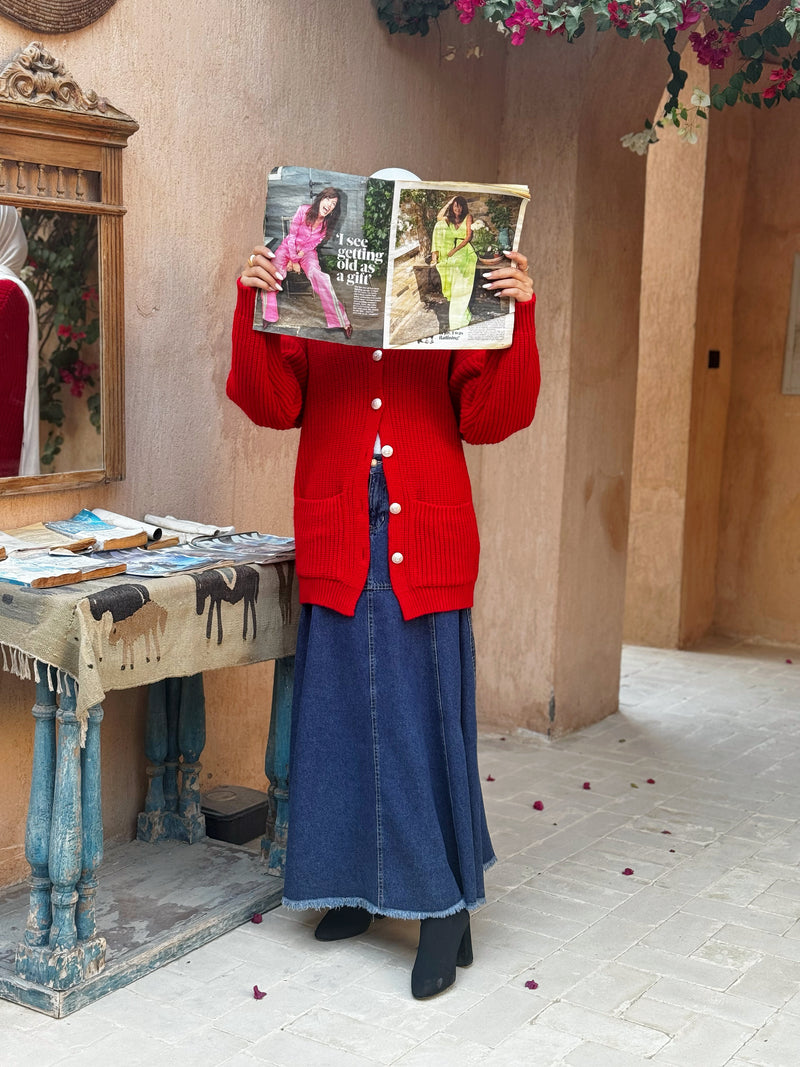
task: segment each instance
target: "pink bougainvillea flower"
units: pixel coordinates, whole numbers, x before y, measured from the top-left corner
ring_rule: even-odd
[[[655,779],[651,778],[649,778],[646,780],[647,784],[655,784]]]
[[[505,21],[505,26],[512,32],[511,45],[523,45],[528,28],[539,32],[545,25],[543,17],[532,9],[526,0],[517,0],[514,11]],[[542,5],[534,1],[535,8]],[[553,35],[549,29],[547,35]]]
[[[525,987],[528,989],[534,990],[538,988],[538,983],[534,979],[530,979],[524,983]]]
[[[787,657],[786,662],[787,664],[791,664],[793,663],[792,659],[788,658]]]
[[[263,917],[261,913],[254,913],[251,918],[251,923],[256,924],[261,924]]]
[[[679,31],[687,29],[698,22],[708,12],[708,7],[703,3],[698,0],[691,0],[681,4],[682,14],[682,22],[675,28]]]
[[[254,985],[253,990],[253,995],[254,999],[259,1000],[263,999],[266,995],[266,992],[260,991],[257,985]]]
[[[772,84],[765,89],[762,95],[765,100],[776,98],[787,86],[792,79],[794,72],[790,69],[778,68],[771,71],[769,77]]]
[[[84,301],[96,301],[98,298],[98,293],[95,287],[90,287],[81,294],[81,299]]]
[[[634,870],[629,867],[626,867],[621,873],[626,876],[629,876],[634,874]]]
[[[633,5],[628,3],[612,1],[607,4],[608,16],[612,23],[620,29],[627,29],[629,26],[629,19],[633,11]]]
[[[585,781],[583,784],[582,788],[585,790],[589,790],[591,789],[591,785],[589,781]]]
[[[690,34],[689,40],[700,64],[715,69],[722,69],[732,50],[731,44],[739,38],[739,32],[730,30],[722,31],[717,29],[713,29],[703,36],[697,32]]]
[[[544,810],[544,806],[542,800],[537,800],[532,806],[534,810],[540,811]]]
[[[476,9],[484,5],[485,0],[455,0],[455,7],[459,14],[459,21],[463,24],[469,24],[474,18],[476,13]]]
[[[57,336],[64,338],[69,338],[72,334],[72,327],[66,324],[60,324],[57,329]]]
[[[488,774],[486,780],[487,782],[491,782],[495,781],[495,777],[490,774]]]

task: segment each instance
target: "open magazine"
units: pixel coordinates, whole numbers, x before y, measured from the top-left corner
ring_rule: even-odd
[[[275,254],[275,264],[285,276],[280,293],[257,292],[254,329],[368,347],[401,348],[501,348],[511,345],[515,302],[483,288],[485,274],[509,262],[503,250],[517,250],[529,194],[528,187],[377,179],[299,167],[279,167],[269,174],[263,241]]]

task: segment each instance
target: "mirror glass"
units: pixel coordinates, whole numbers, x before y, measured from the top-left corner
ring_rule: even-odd
[[[34,298],[38,322],[39,454],[41,475],[97,469],[103,466],[101,394],[102,355],[100,337],[97,216],[26,208],[20,214],[28,245],[28,258],[20,276]]]

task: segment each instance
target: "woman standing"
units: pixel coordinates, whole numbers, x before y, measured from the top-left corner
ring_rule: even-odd
[[[3,398],[0,416],[0,477],[38,475],[40,471],[39,457],[38,331],[38,318],[32,294],[19,276],[28,256],[28,244],[16,207],[0,204],[0,351],[3,357]]]
[[[287,851],[284,904],[291,908],[329,908],[315,930],[318,940],[336,940],[364,933],[377,915],[422,921],[411,988],[417,999],[436,995],[454,982],[456,966],[473,962],[468,913],[484,902],[484,870],[496,861],[486,826],[476,754],[475,663],[470,610],[478,567],[479,539],[462,442],[495,443],[531,423],[540,383],[534,324],[534,297],[524,255],[508,252],[508,264],[488,275],[494,293],[518,300],[514,341],[508,349],[491,351],[397,350],[366,349],[253,331],[254,295],[278,292],[284,276],[268,248],[257,246],[239,279],[228,395],[260,426],[301,429],[295,480],[296,567],[302,609],[297,646],[291,746],[291,824]]]
[[[321,301],[328,328],[341,328],[348,340],[353,332],[343,305],[335,295],[330,277],[321,269],[316,249],[326,238],[335,226],[340,214],[341,192],[337,189],[328,186],[316,196],[311,205],[301,205],[294,215],[287,235],[275,251],[273,262],[278,273],[289,271],[298,273],[302,270],[308,278],[314,291]],[[272,290],[262,292],[263,321],[275,323],[279,320],[276,292]]]
[[[471,244],[473,220],[464,197],[459,195],[451,198],[439,212],[432,236],[432,263],[436,266],[440,276],[443,294],[449,303],[449,329],[453,331],[467,326],[471,320],[469,305],[473,290],[477,256]]]

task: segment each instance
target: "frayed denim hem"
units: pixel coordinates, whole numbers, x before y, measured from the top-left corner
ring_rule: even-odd
[[[283,906],[291,910],[310,910],[333,909],[343,907],[359,907],[374,915],[378,915],[388,918],[408,920],[420,920],[428,918],[444,918],[464,910],[473,911],[485,904],[485,897],[467,904],[463,899],[451,907],[436,911],[416,911],[379,907],[364,898],[350,897],[334,897],[300,901],[290,900],[284,897],[282,901]]]

